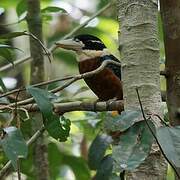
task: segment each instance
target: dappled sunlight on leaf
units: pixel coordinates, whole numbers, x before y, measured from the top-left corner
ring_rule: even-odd
[[[149,154],[151,147],[152,144],[154,139],[145,122],[145,121],[140,122],[136,123],[126,131],[120,136],[120,139],[117,145],[113,145],[113,152],[114,166],[113,168],[115,172],[119,172],[123,170],[133,170],[141,164]],[[155,132],[155,127],[151,121],[148,121],[151,126]]]

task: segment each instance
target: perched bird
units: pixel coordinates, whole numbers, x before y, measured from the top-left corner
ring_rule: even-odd
[[[87,34],[82,34],[84,35],[80,35],[73,37],[75,38],[60,41],[56,44],[57,46],[68,50],[72,50],[76,52],[79,69],[80,74],[84,73],[89,72],[96,69],[101,65],[103,61],[110,60],[115,61],[120,63],[120,62],[116,57],[109,53],[106,47],[102,41],[98,38],[94,36]],[[123,95],[121,77],[121,71],[120,66],[113,64],[109,64],[100,72],[90,77],[84,79],[86,83],[89,87],[98,97],[100,101],[107,101],[113,99],[123,100]]]

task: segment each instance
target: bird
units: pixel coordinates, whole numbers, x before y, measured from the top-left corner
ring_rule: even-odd
[[[60,40],[61,41],[55,43],[57,47],[63,48],[63,49],[75,51],[77,58],[79,70],[80,75],[81,74],[92,71],[96,69],[101,66],[102,63],[107,60],[110,60],[121,63],[120,62],[115,56],[110,53],[105,45],[102,40],[101,40],[97,37],[93,35],[87,34],[80,34],[70,39]],[[118,100],[122,100],[123,98],[123,91],[121,77],[121,66],[120,66],[116,64],[112,64],[108,63],[104,69],[96,74],[90,77],[84,78],[84,80],[88,86],[95,94],[98,98],[99,101],[107,101],[115,99]]]

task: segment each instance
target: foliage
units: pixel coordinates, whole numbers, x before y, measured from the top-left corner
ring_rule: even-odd
[[[114,171],[133,170],[141,164],[145,159],[148,155],[151,149],[151,146],[153,142],[153,137],[151,133],[146,125],[145,121],[143,121],[135,124],[130,128],[122,135],[121,134],[120,140],[117,145],[114,145],[113,150],[113,159],[115,160],[114,165]],[[153,128],[155,132],[155,128],[151,122],[149,122]]]
[[[66,178],[67,167],[72,171],[76,179],[81,180],[87,180],[93,177],[97,180],[114,180],[119,179],[119,173],[123,170],[133,170],[141,164],[148,155],[154,139],[146,124],[141,117],[141,111],[135,109],[123,112],[119,115],[115,117],[108,113],[97,113],[73,112],[58,115],[54,113],[54,103],[70,100],[89,99],[94,97],[88,90],[83,81],[76,83],[62,91],[56,96],[45,89],[36,88],[32,86],[28,86],[26,90],[34,99],[42,114],[45,128],[48,133],[46,140],[48,145],[48,156],[51,179]],[[36,178],[33,171],[34,165],[32,160],[33,154],[32,146],[28,149],[24,138],[28,139],[32,136],[31,127],[31,122],[33,118],[24,109],[16,109],[23,120],[20,123],[20,128],[16,128],[17,124],[14,118],[10,119],[11,116],[14,117],[14,110],[10,109],[1,114],[8,114],[8,116],[1,117],[1,134],[0,144],[6,156],[11,161],[14,168],[17,169],[17,161],[21,158],[27,158],[21,162],[21,172],[25,174],[29,180]],[[54,4],[52,0],[41,0],[41,15],[43,18],[43,26],[44,38],[49,46],[60,39],[66,34],[81,23],[84,17],[88,18],[91,14],[96,13],[82,8],[73,6],[73,1],[64,2],[66,6]],[[25,23],[27,12],[27,5],[25,0],[13,0],[12,2],[3,0],[1,6],[6,10],[11,11],[13,8],[17,15],[16,21],[13,17],[13,24],[17,25],[16,31],[12,32],[0,33],[0,60],[1,65],[8,63],[14,65],[15,56],[24,56],[28,48],[25,44],[28,44],[24,36],[27,36],[27,26]],[[89,33],[100,37],[113,54],[119,56],[117,41],[118,22],[116,20],[116,15],[111,11],[107,11],[94,19],[85,27],[74,34]],[[153,124],[149,122],[165,154],[174,165],[180,168],[179,149],[180,145],[179,138],[180,127],[162,127],[156,130]],[[53,53],[54,59],[54,71],[47,75],[57,77],[78,72],[74,53],[61,50],[58,50]],[[163,34],[160,16],[159,17],[159,28],[160,50],[161,60],[164,59]],[[17,72],[23,72],[24,80],[27,82],[29,78],[27,75],[30,67],[24,66],[19,68],[14,68],[10,76]],[[1,73],[0,84],[3,93],[9,91],[2,79],[3,75],[8,77],[9,73]],[[87,148],[90,143],[87,162],[84,158],[77,156],[77,152],[81,155],[81,151]],[[104,0],[100,0],[95,4],[97,11],[110,1]],[[3,153],[0,157],[0,164],[2,168],[6,160]],[[5,99],[5,102],[1,97],[1,103],[15,102],[15,99]],[[60,82],[47,87],[47,90],[63,84]],[[87,141],[84,148],[81,143],[82,135]],[[75,16],[72,12],[84,15],[80,18]],[[22,112],[30,117],[28,120],[21,115]],[[117,133],[117,137],[111,137],[112,133]],[[2,122],[3,117],[8,121]],[[18,39],[21,39],[21,43],[17,43]],[[77,151],[77,144],[81,147]],[[72,11],[65,7],[71,7]],[[56,19],[56,25],[52,25]],[[19,92],[17,96],[22,93]]]
[[[93,142],[92,143],[89,149],[88,160],[89,167],[93,170],[97,170],[100,167],[101,163],[102,160],[108,147],[112,141],[111,137],[106,135],[107,134],[103,134],[101,135],[97,135]]]
[[[36,88],[30,86],[28,87],[27,88],[27,92],[29,92],[34,98],[39,108],[42,113],[44,121],[44,125],[49,134],[56,139],[60,141],[66,141],[68,136],[69,136],[70,126],[70,120],[65,118],[66,117],[59,117],[53,113],[53,105],[50,101],[49,98],[54,98],[55,95],[52,94],[47,91],[42,89]]]
[[[14,168],[17,169],[17,162],[19,158],[26,158],[27,156],[27,151],[28,153],[27,146],[25,140],[24,140],[20,130],[15,127],[10,127],[12,126],[5,128],[2,131],[2,136],[0,141],[0,145],[2,146],[4,151],[7,156],[11,161]]]
[[[176,167],[180,167],[180,126],[176,126],[174,127],[162,127],[157,130],[157,137],[159,142],[162,147],[165,154],[168,158]]]

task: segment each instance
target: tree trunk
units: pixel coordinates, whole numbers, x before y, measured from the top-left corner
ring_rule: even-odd
[[[160,0],[161,13],[163,25],[164,34],[165,52],[166,58],[165,67],[167,74],[166,78],[167,86],[167,103],[169,118],[171,125],[180,125],[180,116],[179,112],[180,102],[180,14],[179,16],[180,8],[180,1],[178,0]],[[180,169],[179,172],[180,174]]]
[[[125,109],[125,110],[132,109],[137,109],[139,105],[135,88],[138,88],[142,102],[144,108],[146,112],[154,113],[160,115],[162,115],[160,108],[161,104],[160,84],[159,65],[159,54],[158,31],[158,4],[157,0],[149,0],[145,1],[139,0],[118,0],[119,20],[120,27],[119,40],[119,48],[121,53],[122,61],[122,75]],[[128,179],[139,180],[162,180],[166,179],[166,169],[167,165],[156,144],[153,144],[152,150],[150,154],[144,162],[133,172],[129,172],[127,176]]]
[[[170,121],[172,125],[178,125],[180,124],[180,120],[178,116],[177,115],[178,108],[180,107],[180,52],[180,18],[179,14],[180,10],[180,1],[176,0],[161,0],[160,2],[162,19],[163,23],[164,37],[165,47],[166,63],[165,61],[166,72],[168,73],[167,78],[167,102]]]
[[[30,50],[31,56],[33,60],[31,63],[31,77],[30,84],[34,84],[43,81],[45,72],[44,71],[44,59],[43,50],[39,43],[35,40],[31,38],[30,39]],[[48,162],[47,155],[47,147],[45,143],[44,144],[44,139],[43,135],[41,135],[34,145],[34,160],[35,164],[36,176],[38,180],[46,180],[50,179],[49,176]],[[27,16],[27,20],[29,32],[36,36],[41,42],[42,40],[42,23],[40,11],[40,0],[27,0],[27,8],[28,12]],[[35,117],[32,122],[32,128],[34,132],[38,130],[38,128],[42,126],[43,122],[42,121],[42,117],[38,114],[36,114]]]

